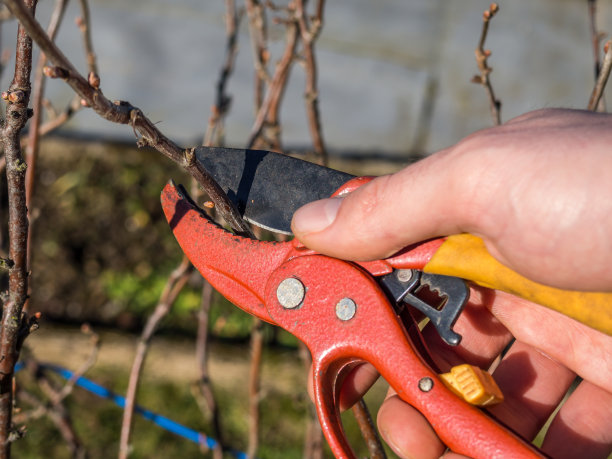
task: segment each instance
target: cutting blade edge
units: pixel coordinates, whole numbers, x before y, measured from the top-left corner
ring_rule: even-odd
[[[307,203],[329,197],[345,183],[355,176],[339,171],[286,155],[269,151],[242,149],[207,147],[199,147],[194,150],[197,159],[213,177],[236,206],[245,220],[270,231],[285,234],[291,234],[291,220],[295,211]]]

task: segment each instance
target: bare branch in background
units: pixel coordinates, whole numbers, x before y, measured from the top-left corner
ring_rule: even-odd
[[[141,373],[150,346],[150,342],[160,322],[169,312],[176,299],[187,281],[191,271],[192,267],[188,259],[184,256],[181,263],[170,275],[158,302],[153,314],[149,317],[138,342],[135,357],[133,362],[125,398],[125,404],[120,437],[119,453],[118,458],[125,459],[129,456],[129,443],[136,398]]]
[[[319,99],[317,79],[317,64],[315,54],[315,42],[322,27],[323,21],[324,0],[318,0],[316,10],[316,15],[311,19],[309,19],[306,11],[306,0],[296,0],[296,16],[299,26],[301,38],[303,44],[304,62],[306,76],[305,101],[310,133],[313,143],[314,149],[319,158],[319,164],[327,165],[327,153],[323,138],[319,107]]]
[[[272,149],[277,150],[281,150],[280,145],[280,122],[279,117],[280,107],[289,77],[291,68],[295,60],[296,51],[299,38],[299,28],[297,24],[292,9],[286,22],[286,35],[284,52],[276,66],[274,74],[268,86],[264,100],[259,109],[256,115],[249,139],[247,143],[247,148],[263,148],[267,146]]]
[[[84,48],[85,49],[89,72],[98,75],[97,60],[93,48],[91,36],[91,23],[89,9],[89,5],[87,0],[79,0],[79,3],[81,11],[81,16],[77,18],[76,23],[80,30],[83,38]]]
[[[314,404],[310,403],[306,415],[306,425],[304,439],[304,444],[302,457],[305,459],[323,459],[323,444],[324,440],[323,433],[317,415]],[[312,360],[310,352],[305,344],[301,340],[298,344],[298,353],[304,365],[305,373],[307,378],[311,377],[311,370]]]
[[[214,290],[208,282],[204,281],[202,292],[201,306],[198,312],[198,329],[196,341],[196,360],[198,367],[198,372],[199,376],[195,386],[196,396],[200,408],[203,413],[209,413],[213,430],[213,434],[217,441],[217,446],[213,451],[213,455],[214,459],[221,459],[223,456],[223,434],[220,419],[220,409],[215,397],[208,368],[209,352],[209,336],[208,332],[210,315],[210,310],[212,303],[212,299]]]
[[[249,459],[254,459],[256,455],[259,445],[260,417],[259,407],[260,403],[260,381],[261,363],[263,347],[263,324],[261,320],[257,318],[253,318],[253,325],[251,328],[251,342],[250,346],[251,352],[251,362],[250,366],[248,387],[249,401],[249,417],[248,421],[249,425],[249,429],[247,455]]]
[[[237,12],[234,0],[226,0],[226,37],[227,37],[225,61],[222,67],[216,87],[216,96],[214,105],[211,108],[211,114],[203,143],[204,146],[220,145],[222,143],[224,119],[230,108],[232,98],[226,92],[229,79],[233,73],[235,61],[238,51],[237,41],[238,37],[238,31],[241,15]]]
[[[28,134],[28,141],[26,147],[26,161],[28,165],[28,169],[26,173],[26,201],[31,225],[29,234],[28,267],[31,265],[32,217],[32,198],[34,191],[36,170],[39,148],[40,132],[40,128],[43,112],[42,108],[45,89],[45,79],[43,71],[46,64],[46,58],[44,53],[40,53],[34,74],[33,105],[32,103],[33,113]],[[65,13],[67,4],[67,0],[57,0],[48,26],[47,33],[50,40],[54,40]]]
[[[352,408],[352,411],[358,424],[363,437],[366,443],[371,459],[386,459],[386,454],[384,448],[365,402],[362,397]]]
[[[59,387],[51,378],[47,377],[45,370],[35,359],[29,358],[25,361],[26,367],[34,376],[38,384],[37,386],[46,399],[42,400],[33,394],[24,390],[17,391],[17,398],[33,407],[32,411],[19,413],[15,417],[16,422],[23,423],[42,416],[46,416],[50,419],[62,436],[71,453],[71,457],[78,459],[87,457],[87,453],[74,427],[68,410],[63,403],[65,398],[71,394],[78,379],[95,364],[100,348],[100,337],[85,323],[81,328],[82,332],[90,336],[91,350],[88,356],[79,368],[63,386]]]
[[[138,146],[151,146],[180,165],[200,183],[216,206],[218,211],[236,233],[252,238],[250,228],[242,218],[238,211],[219,186],[210,175],[195,158],[192,149],[183,150],[160,132],[153,122],[143,115],[141,110],[124,101],[118,101],[112,102],[105,97],[94,79],[90,78],[86,79],[78,73],[72,64],[55,45],[49,38],[39,24],[27,10],[19,0],[5,0],[5,3],[45,54],[56,67],[46,67],[46,76],[64,79],[83,100],[83,103],[90,107],[103,118],[114,123],[130,125],[139,136]]]
[[[86,457],[86,452],[80,439],[74,428],[71,418],[67,410],[63,404],[53,405],[49,405],[35,396],[31,393],[24,390],[19,390],[16,394],[17,399],[33,407],[31,411],[15,417],[21,421],[25,422],[45,416],[52,422],[66,443],[70,451],[72,459],[80,459]],[[38,385],[43,393],[48,397],[53,397],[56,392],[56,390],[46,375],[42,374],[38,377]]]
[[[489,100],[491,116],[495,125],[501,125],[501,102],[495,96],[492,85],[490,81],[490,75],[492,68],[488,66],[488,60],[492,51],[484,49],[485,43],[487,37],[490,21],[499,10],[497,3],[492,3],[489,8],[483,14],[483,24],[480,38],[475,52],[476,60],[480,74],[473,77],[472,82],[480,84],[484,87]]]
[[[270,58],[267,42],[268,38],[267,27],[267,22],[264,5],[258,0],[245,0],[246,9],[249,20],[249,26],[250,40],[252,48],[254,65],[255,70],[254,77],[254,104],[256,113],[261,107],[263,100],[265,87],[270,81],[270,77],[267,70],[267,66]]]
[[[598,31],[596,23],[597,9],[597,0],[588,0],[589,23],[594,62],[594,78],[596,82],[598,80],[601,68],[601,63],[600,48],[602,40],[604,39],[606,34]],[[606,111],[604,99],[600,99],[597,107],[597,111],[604,112]]]
[[[603,93],[612,69],[612,40],[609,40],[604,47],[605,54],[598,78],[596,82],[589,101],[587,109],[593,111],[597,109],[602,98]]]
[[[6,172],[8,188],[9,220],[9,257],[10,263],[8,292],[3,299],[2,326],[0,341],[0,458],[10,458],[10,448],[12,425],[13,395],[13,374],[15,365],[18,359],[21,345],[29,332],[28,321],[23,312],[28,290],[27,244],[28,240],[28,219],[26,201],[25,176],[27,166],[23,158],[20,143],[21,133],[32,112],[28,109],[31,89],[30,79],[32,67],[32,41],[22,24],[18,26],[14,77],[8,91],[1,93],[7,104],[5,119],[0,133],[6,160]],[[30,0],[19,5],[31,18],[36,6],[36,0]]]

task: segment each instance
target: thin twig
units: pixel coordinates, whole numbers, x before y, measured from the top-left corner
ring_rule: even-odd
[[[587,0],[589,16],[589,26],[591,37],[591,41],[593,53],[594,65],[594,78],[596,82],[599,76],[601,67],[600,49],[601,42],[605,35],[605,34],[598,31],[596,23],[597,11],[597,0]],[[600,99],[597,107],[597,111],[604,112],[606,111],[605,103],[605,99]]]
[[[71,394],[78,379],[82,376],[91,368],[95,365],[99,354],[101,343],[99,335],[93,331],[93,329],[88,324],[84,324],[80,327],[82,332],[90,337],[91,349],[87,358],[76,371],[74,371],[72,375],[65,384],[57,396],[57,398],[54,402],[60,403],[64,399]]]
[[[612,69],[612,40],[608,40],[603,48],[605,53],[598,78],[590,97],[587,109],[592,111],[596,110],[601,99],[606,85]]]
[[[39,129],[39,136],[42,137],[57,129],[68,121],[72,116],[83,108],[85,108],[81,104],[81,99],[77,94],[61,113],[57,114],[47,121],[42,124]],[[43,101],[43,105],[48,107],[51,105]]]
[[[323,21],[324,0],[318,0],[316,9],[317,14],[311,21],[307,16],[305,4],[307,0],[296,0],[296,16],[299,26],[303,46],[306,77],[305,99],[307,115],[310,133],[315,151],[319,157],[319,162],[325,166],[328,160],[322,132],[319,107],[319,98],[317,80],[317,64],[315,56],[315,42],[319,34],[322,27]]]
[[[77,18],[76,22],[81,32],[87,61],[88,67],[90,73],[98,74],[97,62],[96,55],[94,51],[91,36],[91,23],[89,9],[89,5],[87,0],[79,0],[79,3],[81,11],[81,16]]]
[[[226,0],[226,33],[227,39],[225,60],[220,73],[216,88],[216,97],[215,103],[211,108],[211,114],[203,143],[204,146],[220,145],[221,141],[223,129],[223,121],[230,108],[231,102],[231,98],[226,91],[229,80],[233,72],[238,49],[237,43],[239,24],[241,16],[236,10],[235,0]]]
[[[371,459],[386,459],[386,454],[366,404],[364,400],[360,399],[352,408],[352,412],[359,425],[360,430],[368,448]]]
[[[253,148],[260,139],[264,126],[267,126],[269,132],[273,138],[269,141],[273,149],[280,149],[279,128],[279,116],[280,106],[289,77],[291,68],[295,59],[295,55],[299,38],[299,28],[294,18],[290,18],[287,22],[285,48],[281,58],[277,64],[273,77],[269,85],[263,102],[256,115],[249,139],[247,143],[247,148]]]
[[[6,170],[8,189],[9,215],[9,255],[12,265],[9,271],[9,284],[8,293],[3,302],[2,325],[0,341],[0,459],[10,458],[11,422],[13,403],[13,377],[14,367],[19,355],[21,343],[29,331],[26,326],[28,321],[23,315],[23,307],[27,299],[28,285],[27,251],[28,229],[25,182],[26,164],[23,159],[20,142],[21,132],[31,114],[28,108],[31,89],[30,77],[32,66],[32,41],[21,24],[18,28],[14,78],[7,92],[3,93],[3,97],[7,102],[6,114],[1,133],[6,161]],[[20,2],[21,8],[32,18],[36,5],[36,0],[30,0],[25,3]]]
[[[36,170],[39,148],[40,132],[40,128],[43,112],[42,108],[45,89],[45,79],[43,71],[46,64],[46,58],[43,52],[39,56],[34,75],[34,82],[32,100],[33,115],[30,124],[28,135],[28,140],[25,152],[26,160],[28,167],[26,174],[26,199],[30,220],[32,216],[32,199],[34,191]],[[48,26],[47,31],[50,40],[54,40],[64,15],[67,4],[67,0],[57,0]],[[30,227],[28,247],[31,247],[32,233],[32,226]],[[28,268],[31,264],[31,249],[28,252]]]
[[[484,87],[488,97],[490,105],[491,116],[495,125],[501,125],[501,102],[495,96],[492,85],[490,81],[490,75],[492,68],[488,66],[488,58],[491,54],[491,50],[485,50],[484,47],[489,27],[490,20],[499,10],[497,3],[492,3],[489,8],[483,14],[483,24],[480,38],[475,52],[476,60],[480,74],[473,77],[472,82],[479,83]]]
[[[51,406],[46,406],[31,395],[30,396],[24,391],[20,391],[20,396],[26,398],[30,404],[37,406],[37,401],[44,409],[41,414],[46,415],[55,425],[68,445],[74,459],[86,457],[86,451],[74,428],[68,411],[63,403],[64,399],[72,393],[77,380],[91,368],[96,362],[100,347],[100,339],[98,334],[93,331],[89,325],[84,324],[81,328],[82,332],[90,336],[91,349],[87,358],[62,387],[58,388],[47,376],[44,370],[35,359],[26,359],[26,366],[35,376],[39,387],[49,401]],[[40,413],[40,409],[35,409],[33,415]]]
[[[255,71],[254,74],[254,104],[256,113],[260,109],[263,102],[263,97],[265,85],[270,82],[270,77],[267,70],[267,66],[270,56],[267,43],[268,38],[265,8],[259,0],[246,0],[245,3],[247,13],[249,20],[249,28],[250,38],[253,54],[253,59]]]
[[[314,405],[310,403],[307,410],[306,417],[306,424],[302,457],[305,459],[323,459],[323,434]],[[298,354],[303,363],[307,377],[311,377],[312,358],[310,352],[305,344],[301,340],[298,344]]]
[[[191,271],[191,265],[186,257],[183,257],[182,262],[170,275],[154,311],[148,319],[138,342],[135,356],[130,374],[125,400],[125,404],[120,437],[119,454],[119,459],[127,459],[129,452],[129,443],[136,398],[140,377],[149,348],[151,340],[161,320],[168,314],[178,295],[187,281]]]
[[[50,406],[29,392],[24,390],[18,390],[16,397],[20,400],[34,407],[31,411],[15,418],[19,419],[23,422],[47,416],[55,426],[66,442],[70,451],[72,459],[82,459],[87,457],[86,451],[74,428],[68,411],[63,404],[56,405],[52,404]],[[56,390],[45,375],[42,374],[38,376],[40,390],[51,399],[54,395]]]
[[[263,347],[263,324],[261,320],[257,318],[253,318],[253,325],[251,329],[251,340],[250,344],[251,354],[251,362],[250,366],[248,391],[249,395],[249,428],[247,454],[248,458],[254,459],[259,446],[260,418],[260,381],[261,363]]]
[[[180,165],[200,183],[216,206],[218,211],[235,232],[247,237],[253,237],[250,229],[236,208],[212,177],[196,159],[192,149],[183,150],[162,134],[152,121],[145,117],[141,110],[124,101],[118,101],[112,102],[104,96],[99,86],[99,81],[87,79],[78,73],[72,64],[49,38],[40,25],[23,5],[20,0],[4,0],[5,3],[45,54],[56,67],[47,67],[46,76],[63,78],[82,99],[84,104],[90,107],[99,115],[106,120],[120,124],[130,125],[140,137],[137,145],[142,146],[149,145]]]
[[[223,455],[223,433],[221,427],[219,406],[216,400],[211,382],[208,366],[209,346],[208,347],[209,338],[208,327],[209,329],[210,310],[212,302],[213,288],[208,282],[204,281],[202,291],[201,304],[198,314],[198,329],[196,341],[196,359],[199,374],[197,383],[198,401],[201,397],[206,404],[206,408],[200,404],[202,412],[210,412],[213,434],[217,441],[217,445],[213,452],[214,459],[221,459]]]

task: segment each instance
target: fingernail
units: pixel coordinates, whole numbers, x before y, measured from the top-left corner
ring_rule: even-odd
[[[315,201],[304,206],[297,210],[293,216],[292,225],[293,232],[297,234],[305,234],[319,232],[325,229],[331,225],[335,219],[343,198],[330,198],[322,200]]]

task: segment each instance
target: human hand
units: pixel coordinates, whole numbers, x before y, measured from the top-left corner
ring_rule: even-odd
[[[389,176],[378,178],[344,198],[319,201],[305,206],[294,215],[293,232],[305,245],[320,252],[343,259],[364,260],[385,257],[410,244],[433,237],[468,232],[482,237],[493,257],[534,281],[566,289],[612,291],[612,271],[609,267],[612,250],[612,116],[572,110],[542,110],[519,117],[502,126],[474,133],[458,144]],[[514,335],[516,341],[493,374],[507,399],[502,405],[492,408],[493,415],[528,439],[534,436],[559,403],[577,375],[584,379],[553,420],[543,445],[544,451],[554,457],[607,457],[612,447],[612,338],[557,313],[500,292],[495,293],[473,288],[471,301],[454,328],[464,336],[459,348],[446,347],[430,329],[423,330],[431,350],[441,367],[465,362],[488,368]],[[421,414],[391,394],[379,411],[378,422],[382,435],[401,457],[440,457],[445,448]],[[373,377],[371,369],[362,368],[346,382],[342,395],[345,405],[368,389]]]

